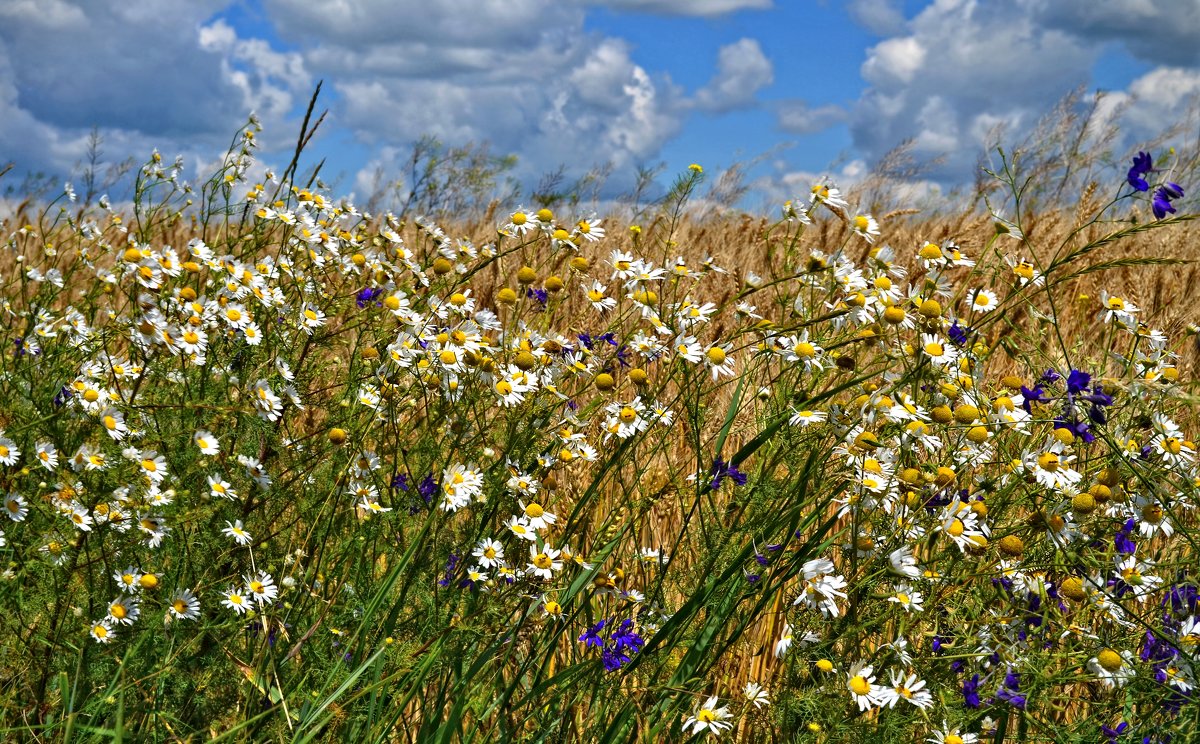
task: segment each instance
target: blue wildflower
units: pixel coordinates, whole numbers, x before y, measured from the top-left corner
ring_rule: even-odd
[[[1071,369],[1067,379],[1067,394],[1074,395],[1086,390],[1090,383],[1092,377],[1088,373],[1078,370]]]
[[[600,638],[599,634],[608,621],[603,619],[587,629],[577,640],[584,643],[585,647],[594,647],[601,648],[604,644],[604,640]]]
[[[955,346],[964,347],[968,343],[970,336],[974,331],[968,326],[959,326],[956,319],[947,332],[950,340]]]
[[[1004,701],[1019,709],[1024,709],[1027,703],[1026,697],[1020,693],[1020,679],[1019,674],[1010,670],[1006,674],[1002,685],[996,694],[996,698]]]
[[[1174,214],[1178,210],[1171,204],[1172,200],[1180,198],[1184,195],[1183,189],[1175,183],[1167,182],[1158,188],[1154,193],[1152,200],[1152,210],[1156,218],[1161,219],[1165,217],[1167,213]]]
[[[1118,738],[1129,728],[1129,722],[1121,721],[1116,727],[1102,726],[1102,734],[1106,739],[1105,744],[1115,744]]]
[[[726,477],[732,479],[736,485],[741,486],[747,482],[747,476],[739,470],[736,466],[726,463],[718,456],[714,461],[709,474],[712,478],[710,485],[711,490],[718,490]]]
[[[980,676],[976,673],[970,679],[963,683],[962,692],[965,704],[970,708],[977,709],[981,706],[981,702],[978,690],[980,683]]]
[[[373,302],[381,295],[383,290],[379,288],[365,288],[356,293],[356,304],[359,309],[364,309],[369,304]]]
[[[428,474],[421,482],[418,486],[418,492],[427,504],[431,503],[433,496],[438,492],[438,485],[432,474]]]
[[[1040,404],[1049,402],[1048,398],[1044,397],[1045,392],[1041,386],[1036,386],[1031,389],[1021,385],[1020,389],[1023,399],[1022,406],[1026,412],[1032,414],[1031,406],[1034,402]]]
[[[443,578],[438,580],[437,584],[442,587],[447,587],[451,582],[456,568],[457,568],[460,558],[457,554],[451,553],[448,558],[445,568],[445,573]]]
[[[1124,555],[1130,555],[1136,552],[1136,545],[1129,536],[1136,530],[1136,520],[1131,518],[1122,527],[1114,538],[1114,548],[1120,553]]]
[[[1136,191],[1145,192],[1149,190],[1149,184],[1144,177],[1152,170],[1152,159],[1150,154],[1144,151],[1140,151],[1133,159],[1133,166],[1128,170],[1127,177],[1127,181]]]

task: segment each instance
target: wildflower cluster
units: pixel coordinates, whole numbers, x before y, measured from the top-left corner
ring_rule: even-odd
[[[1024,240],[1019,211],[984,241],[944,236],[890,244],[889,225],[830,183],[818,182],[754,237],[766,260],[740,262],[663,217],[617,238],[610,218],[520,206],[468,235],[427,216],[366,213],[320,184],[257,173],[253,121],[213,179],[194,187],[156,154],[140,173],[132,205],[54,211],[8,232],[4,246],[3,414],[0,447],[9,635],[28,657],[12,681],[45,719],[59,674],[83,674],[75,707],[97,721],[169,718],[190,736],[258,710],[274,733],[318,735],[335,709],[357,737],[391,715],[430,740],[463,737],[521,739],[515,720],[566,739],[589,737],[574,709],[631,737],[638,718],[661,737],[800,725],[914,733],[935,742],[972,742],[1024,717],[1064,731],[1120,736],[1173,718],[1194,695],[1199,625],[1193,543],[1199,474],[1180,345],[1124,294],[1106,290],[1078,317],[1079,343],[1066,343],[1056,290],[1077,269]],[[144,684],[193,659],[214,676],[174,682],[150,703]],[[1151,157],[1140,153],[1126,181],[1138,193],[1150,191]],[[695,165],[672,188],[677,211],[704,177]],[[1151,205],[1162,218],[1183,189],[1164,182]],[[1137,692],[1134,721],[1121,719],[1116,690]],[[1085,690],[1092,716],[1059,716]],[[113,712],[107,686],[119,684],[127,706]]]

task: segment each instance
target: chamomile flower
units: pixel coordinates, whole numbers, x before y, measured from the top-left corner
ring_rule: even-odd
[[[120,411],[114,408],[110,408],[105,410],[101,413],[100,420],[103,427],[108,436],[118,442],[125,438],[129,433],[129,429],[125,422],[125,417]]]
[[[251,593],[244,590],[240,587],[233,586],[229,586],[221,593],[222,599],[221,604],[239,615],[245,614],[252,607],[252,602]]]
[[[743,693],[748,704],[752,704],[757,710],[770,705],[769,693],[758,683],[751,681],[746,684]]]
[[[509,221],[505,226],[501,228],[503,232],[511,236],[520,237],[525,235],[537,226],[536,217],[532,217],[523,207],[518,207],[517,210],[510,214]]]
[[[213,475],[208,475],[207,480],[211,496],[215,498],[223,498],[231,500],[235,500],[239,497],[234,488],[230,483],[219,476]]]
[[[530,545],[530,559],[525,572],[546,580],[552,579],[555,572],[562,571],[563,563],[559,558],[561,553],[547,544],[539,549],[537,545]]]
[[[873,667],[860,660],[851,665],[846,674],[848,692],[860,711],[864,712],[880,706],[882,702],[883,687],[875,683],[876,678],[874,674]]]
[[[616,307],[617,301],[616,299],[606,294],[607,287],[594,279],[586,291],[586,296],[590,305],[596,310],[602,312],[606,312]]]
[[[136,595],[124,594],[110,601],[107,619],[113,624],[122,625],[132,625],[140,617],[140,600]]]
[[[104,644],[110,643],[115,635],[112,624],[110,619],[107,617],[91,624],[89,634],[97,643]]]
[[[200,605],[199,599],[190,589],[181,589],[174,592],[168,602],[168,611],[171,617],[181,620],[193,620],[199,617]]]
[[[29,512],[27,503],[23,497],[14,493],[10,493],[5,496],[4,503],[4,513],[12,522],[21,522],[25,520]]]
[[[922,334],[920,352],[933,363],[938,366],[947,366],[955,362],[957,354],[953,346],[948,344],[941,338],[934,334]]]
[[[940,730],[934,730],[931,734],[925,741],[931,744],[977,744],[978,740],[978,736],[973,733],[963,732],[959,729],[955,727],[951,727],[944,721],[943,726]]]
[[[933,695],[926,687],[926,681],[919,678],[917,674],[910,672],[906,673],[894,671],[889,673],[891,685],[882,687],[879,697],[881,705],[892,708],[902,700],[918,708],[925,709],[931,708],[934,703]]]
[[[0,429],[0,463],[11,466],[16,464],[20,456],[20,451],[14,441],[6,436],[3,429]]]
[[[273,602],[278,596],[279,590],[270,574],[259,570],[259,572],[245,575],[245,594],[252,599],[261,607]]]
[[[545,510],[543,506],[535,502],[531,502],[527,504],[523,501],[519,501],[522,513],[530,528],[536,530],[541,530],[552,524],[557,520],[556,515]]]
[[[828,418],[828,414],[824,412],[805,409],[799,410],[790,407],[792,414],[789,419],[789,424],[795,426],[805,427],[823,422]]]
[[[483,568],[490,568],[504,564],[504,549],[503,544],[498,541],[491,538],[483,538],[473,550],[472,555]]]
[[[898,605],[908,613],[924,611],[923,602],[923,596],[918,590],[907,584],[899,584],[893,594],[888,597],[888,601]]]
[[[243,529],[243,522],[239,519],[232,523],[226,521],[226,528],[222,528],[222,533],[231,539],[237,544],[241,546],[249,545],[252,541],[251,535]]]
[[[1109,688],[1122,687],[1137,675],[1133,665],[1134,656],[1132,651],[1124,650],[1119,652],[1109,648],[1105,648],[1087,662],[1088,670],[1104,685]]]
[[[720,345],[712,345],[705,352],[704,359],[714,381],[723,376],[731,377],[734,373],[734,360],[730,353],[732,349],[732,344],[727,343]]]
[[[193,441],[202,453],[207,456],[213,456],[218,455],[220,451],[218,438],[210,432],[202,429],[195,432],[193,436]]]
[[[917,579],[923,574],[913,554],[911,546],[905,545],[890,553],[888,557],[889,564],[888,568],[894,574],[911,579]]]
[[[852,219],[850,224],[853,232],[863,238],[869,243],[873,243],[876,238],[880,235],[880,229],[878,223],[874,217],[868,214],[859,214]]]
[[[690,730],[690,734],[695,735],[706,731],[710,734],[716,736],[722,731],[732,728],[731,716],[726,705],[718,707],[719,700],[717,696],[712,696],[707,699],[696,712],[685,720],[682,729],[686,734]]]
[[[519,538],[532,542],[537,540],[537,531],[529,525],[528,520],[523,517],[514,515],[504,524],[510,533]]]
[[[988,289],[982,288],[973,291],[968,295],[970,308],[973,312],[984,313],[990,312],[998,306],[999,302],[995,293]]]
[[[52,472],[57,468],[59,461],[59,454],[53,443],[46,441],[41,441],[36,444],[35,451],[35,457],[39,464],[47,470]]]
[[[1136,314],[1141,311],[1135,304],[1121,297],[1111,295],[1103,289],[1100,295],[1100,302],[1103,308],[1100,314],[1100,319],[1107,323],[1115,321],[1129,327],[1136,327],[1137,323]]]

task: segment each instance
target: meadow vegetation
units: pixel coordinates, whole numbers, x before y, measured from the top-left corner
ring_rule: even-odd
[[[1074,103],[1024,146],[998,151],[973,191],[933,205],[900,188],[902,157],[851,191],[820,179],[765,217],[733,208],[743,190],[735,172],[709,186],[702,166],[685,169],[662,198],[636,196],[598,216],[587,205],[603,171],[568,187],[552,176],[534,196],[491,199],[509,163],[484,152],[423,142],[402,200],[355,207],[301,165],[309,121],[287,170],[257,177],[255,121],[241,129],[219,171],[193,185],[157,153],[139,168],[128,204],[74,194],[19,205],[4,218],[0,267],[0,524],[0,730],[8,740],[495,742],[809,741],[814,742],[1188,741],[1197,733],[1194,701],[1200,631],[1196,462],[1197,230],[1186,207],[1197,154],[1166,139],[1126,158]]]

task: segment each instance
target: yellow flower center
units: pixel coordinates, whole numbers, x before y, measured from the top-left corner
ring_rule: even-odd
[[[1148,504],[1142,509],[1141,514],[1143,520],[1152,524],[1158,524],[1163,519],[1163,511],[1162,507],[1156,504]]]
[[[943,258],[943,253],[938,244],[928,243],[923,246],[919,252],[919,256],[925,260],[937,260]]]
[[[1098,654],[1097,659],[1100,666],[1110,672],[1115,672],[1121,668],[1123,661],[1120,655],[1112,649],[1105,649]]]
[[[946,528],[946,533],[953,537],[959,537],[965,532],[965,526],[963,522],[957,518],[952,520],[950,524]]]
[[[550,569],[552,565],[552,560],[546,553],[540,553],[533,558],[533,564],[539,569]]]
[[[848,684],[851,691],[858,695],[866,695],[871,691],[871,686],[867,679],[860,675],[852,677]]]

